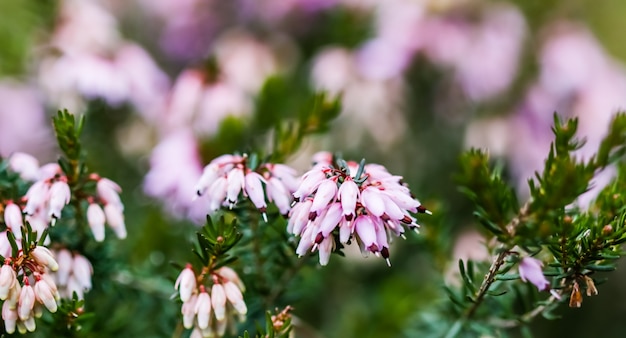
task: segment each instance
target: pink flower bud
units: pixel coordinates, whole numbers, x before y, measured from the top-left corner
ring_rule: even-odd
[[[310,212],[317,212],[323,209],[331,202],[335,199],[338,188],[337,187],[337,183],[333,180],[327,179],[321,182],[314,197]]]
[[[243,299],[243,295],[242,295],[241,291],[235,283],[228,280],[223,286],[226,296],[228,300],[233,306],[239,314],[244,315],[247,313],[247,307]]]
[[[216,283],[212,286],[211,295],[212,304],[215,316],[218,321],[224,320],[225,316],[225,312],[226,296],[224,288],[221,284]]]
[[[232,205],[236,203],[238,199],[239,194],[244,186],[244,174],[242,168],[236,168],[232,170],[227,174],[227,198],[228,202]]]
[[[33,288],[29,284],[25,284],[21,291],[19,296],[18,307],[17,312],[18,310],[18,316],[20,320],[24,321],[29,318],[33,309],[35,301],[35,294]]]
[[[363,206],[367,208],[370,213],[378,217],[382,216],[385,212],[385,207],[384,202],[381,196],[380,190],[374,187],[367,187],[362,191],[361,196],[361,202]]]
[[[219,209],[224,202],[226,198],[228,186],[228,181],[225,175],[217,178],[209,188],[210,193],[209,196],[209,208],[213,211]]]
[[[319,257],[319,261],[320,265],[324,266],[328,264],[330,257],[331,254],[335,246],[334,239],[332,236],[331,236],[324,238],[324,240],[318,245]]]
[[[197,324],[200,329],[204,329],[208,328],[211,311],[211,298],[206,291],[202,290],[198,296],[196,303],[195,311],[197,316]]]
[[[4,212],[4,220],[6,225],[14,232],[21,232],[21,227],[23,226],[23,222],[22,213],[18,205],[14,204],[13,202],[9,202],[6,206]]]
[[[53,313],[57,311],[57,304],[54,296],[54,292],[48,283],[43,280],[39,277],[35,284],[34,290],[35,296],[37,301],[45,306],[49,311]]]
[[[59,267],[57,262],[54,258],[52,252],[48,248],[41,246],[37,246],[31,252],[34,260],[39,264],[47,267],[53,271],[57,271]]]
[[[255,172],[250,172],[245,175],[245,191],[248,196],[257,209],[264,210],[267,206],[265,201],[265,197],[262,182],[265,181],[261,175]]]
[[[30,332],[34,332],[36,328],[36,323],[33,316],[31,316],[22,322],[27,331]]]
[[[328,237],[331,232],[338,226],[340,221],[342,218],[342,208],[340,203],[332,203],[327,209],[327,211],[321,221],[320,220],[320,225],[319,229],[324,237]]]
[[[211,163],[205,167],[201,176],[197,184],[196,185],[195,190],[198,196],[202,196],[213,183],[219,176],[219,165],[215,163]]]
[[[21,178],[28,181],[36,181],[39,177],[39,163],[36,158],[26,153],[16,152],[11,155],[9,159],[9,167],[14,171],[20,174]]]
[[[356,204],[359,197],[359,189],[356,183],[352,179],[351,177],[347,177],[345,181],[341,185],[338,190],[338,196],[341,202],[343,213],[345,215],[350,215],[354,216],[355,212]]]
[[[54,162],[52,163],[48,163],[44,165],[39,168],[39,180],[44,181],[49,180],[53,178],[57,175],[59,175],[63,173],[63,172],[59,164]]]
[[[17,281],[16,277],[16,273],[12,266],[7,262],[0,269],[0,300],[6,300],[9,294],[10,289],[12,288]]]
[[[376,232],[374,223],[370,216],[359,216],[355,221],[355,230],[364,246],[367,249],[373,248],[376,244]]]
[[[194,323],[194,319],[196,315],[196,304],[199,296],[195,295],[191,295],[188,301],[184,302],[181,308],[181,312],[183,316],[183,326],[187,329],[191,329]]]
[[[339,234],[340,242],[344,244],[348,242],[352,234],[354,229],[353,227],[354,223],[349,221],[344,218],[343,220],[342,218],[340,225]]]
[[[85,292],[84,288],[76,278],[73,274],[68,278],[66,287],[67,293],[66,297],[68,298],[72,298],[74,293],[76,293],[78,299],[84,299],[84,292]]]
[[[236,284],[241,291],[244,292],[245,290],[245,286],[241,280],[238,275],[232,268],[225,266],[216,271],[218,275],[219,275],[224,279],[228,281],[230,281]]]
[[[310,171],[304,174],[301,182],[297,190],[292,195],[298,200],[302,199],[312,194],[318,187],[322,182],[326,180],[326,176],[324,172],[318,168],[315,168]]]
[[[87,217],[88,223],[96,241],[101,242],[104,240],[105,236],[105,227],[104,229],[105,221],[105,213],[99,205],[95,203],[91,203],[87,210]]]
[[[123,205],[120,198],[119,194],[122,191],[120,186],[116,183],[109,179],[105,178],[100,178],[97,183],[96,189],[99,197],[107,204],[112,204],[116,205],[119,209],[123,210]]]
[[[72,255],[67,249],[62,249],[56,252],[57,261],[59,266],[59,268],[56,274],[57,279],[59,285],[63,286],[67,285],[71,272],[73,268],[73,259]]]
[[[549,289],[550,283],[543,274],[542,268],[543,264],[540,260],[530,257],[523,257],[519,264],[519,270],[520,278],[525,282],[530,282],[537,287],[538,291],[544,291]]]
[[[4,320],[5,324],[5,329],[7,333],[11,334],[15,332],[16,324],[18,318],[18,314],[16,310],[10,306],[9,302],[5,302],[2,306],[2,319]]]
[[[93,273],[93,269],[91,264],[87,258],[79,254],[76,254],[73,259],[73,264],[72,262],[73,270],[73,275],[77,281],[84,290],[90,290],[92,287],[91,277]]]
[[[282,182],[281,180],[275,177],[270,177],[267,183],[267,193],[269,201],[274,202],[281,214],[285,215],[289,212],[290,208],[290,195],[288,190]]]
[[[118,205],[114,204],[108,204],[104,206],[104,211],[107,221],[107,222],[112,229],[116,234],[118,238],[122,239],[126,238],[127,235],[124,218],[123,211]]]
[[[49,216],[57,219],[61,217],[61,212],[65,205],[67,205],[70,201],[71,195],[71,191],[69,186],[66,182],[62,181],[57,181],[53,183],[49,191]]]
[[[307,199],[297,204],[291,209],[288,224],[287,231],[295,235],[300,235],[302,232],[309,219],[310,208],[312,204],[312,199],[307,198]]]
[[[24,209],[24,212],[30,215],[34,214],[39,208],[43,207],[48,198],[49,184],[42,181],[37,181],[30,187],[26,194],[27,203]]]
[[[188,264],[182,271],[178,277],[175,283],[175,289],[178,289],[180,294],[180,299],[184,302],[188,301],[196,288],[196,277],[191,267],[192,266]]]

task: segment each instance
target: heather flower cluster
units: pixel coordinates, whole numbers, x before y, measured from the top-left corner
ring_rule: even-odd
[[[36,329],[35,318],[40,317],[44,306],[51,312],[57,312],[57,301],[61,298],[72,298],[74,294],[80,299],[84,299],[84,293],[92,288],[93,267],[85,256],[77,252],[71,252],[64,248],[65,244],[57,242],[52,244],[47,234],[62,216],[63,209],[73,201],[85,199],[88,205],[84,224],[88,224],[96,241],[102,241],[105,236],[105,222],[109,225],[119,238],[126,238],[126,232],[123,213],[124,208],[119,195],[121,188],[114,182],[95,174],[86,175],[78,178],[69,178],[58,163],[51,163],[41,166],[35,158],[25,153],[14,153],[8,160],[8,168],[22,179],[23,183],[30,184],[24,196],[5,194],[12,199],[0,200],[0,215],[6,230],[0,233],[0,254],[5,263],[0,270],[0,299],[4,300],[2,312],[6,332],[13,333],[17,329],[20,333],[31,332]],[[94,184],[94,191],[89,190],[90,184]],[[44,246],[54,245],[53,251]]]
[[[366,255],[371,252],[386,259],[390,266],[389,249],[390,235],[403,236],[406,227],[416,231],[420,227],[412,213],[429,213],[411,194],[406,184],[402,183],[402,177],[390,174],[382,165],[351,162],[340,160],[333,161],[332,154],[323,152],[315,156],[317,162],[311,170],[304,174],[298,188],[293,194],[295,203],[289,215],[288,232],[301,237],[297,250],[298,256],[304,256],[310,250],[319,252],[319,263],[326,266],[335,247],[337,238],[343,244],[349,244],[354,238],[358,243],[362,252]]]
[[[250,166],[250,158],[246,155],[233,155],[227,154],[216,158],[204,168],[203,173],[195,189],[198,196],[207,195],[211,211],[217,210],[221,207],[227,207],[231,209],[239,202],[241,194],[250,200],[262,214],[265,221],[267,222],[266,208],[267,209],[266,195],[268,200],[276,205],[282,215],[289,212],[291,200],[290,195],[295,190],[297,182],[295,175],[295,170],[285,165],[266,163],[254,168]]]
[[[84,294],[92,289],[92,282],[93,268],[89,260],[84,256],[78,253],[73,253],[66,249],[57,250],[56,252],[57,261],[59,262],[59,269],[52,275],[58,287],[60,295],[64,298],[72,298],[74,293],[80,299],[84,299]]]
[[[57,302],[60,297],[55,280],[50,276],[50,271],[55,271],[60,268],[51,251],[42,246],[35,246],[26,253],[20,250],[20,254],[16,257],[5,257],[3,266],[0,270],[0,299],[4,301],[2,308],[2,318],[4,322],[6,332],[10,334],[15,332],[16,328],[20,333],[33,332],[36,328],[35,318],[42,316],[42,306],[46,308],[53,313],[57,311]]]
[[[241,293],[245,291],[245,287],[235,271],[228,267],[222,267],[212,272],[205,268],[199,275],[195,273],[191,265],[187,264],[180,274],[176,281],[175,286],[183,303],[181,310],[183,317],[183,326],[188,329],[193,329],[190,337],[208,337],[223,336],[228,328],[233,332],[236,321],[243,321],[247,312],[247,307]]]

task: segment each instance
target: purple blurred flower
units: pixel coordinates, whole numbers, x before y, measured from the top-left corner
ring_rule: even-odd
[[[530,257],[523,257],[519,264],[519,270],[520,278],[525,282],[529,282],[536,286],[539,291],[545,291],[549,289],[550,283],[545,277],[542,270],[543,264],[540,260]]]

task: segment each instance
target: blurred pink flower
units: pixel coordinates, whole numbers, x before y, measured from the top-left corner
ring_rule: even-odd
[[[529,282],[536,286],[539,291],[545,291],[549,289],[550,283],[545,277],[542,270],[543,264],[540,260],[530,257],[525,257],[520,260],[519,266],[519,270],[520,278],[525,282]]]
[[[40,156],[48,153],[51,149],[51,145],[52,137],[43,105],[43,101],[39,93],[34,89],[25,85],[11,82],[0,82],[0,156],[7,157],[15,152],[24,152]]]
[[[150,196],[162,199],[169,212],[178,217],[187,217],[202,222],[209,209],[207,200],[203,198],[193,201],[195,195],[195,187],[202,173],[202,164],[198,151],[196,139],[190,129],[182,129],[163,138],[155,148],[150,159],[150,169],[144,180],[144,191]]]

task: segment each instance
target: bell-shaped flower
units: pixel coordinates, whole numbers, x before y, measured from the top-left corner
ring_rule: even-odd
[[[187,264],[178,277],[175,283],[175,289],[179,290],[180,298],[182,302],[186,302],[190,299],[192,294],[196,288],[196,276],[192,269],[192,266],[189,264]]]
[[[96,203],[91,203],[87,210],[87,220],[95,240],[99,242],[103,241],[105,237],[105,225],[106,219],[105,214],[101,207]]]
[[[545,277],[542,270],[543,264],[540,260],[530,257],[525,257],[520,260],[519,266],[519,270],[520,278],[525,282],[529,282],[536,286],[539,291],[545,291],[549,289],[550,283]]]

